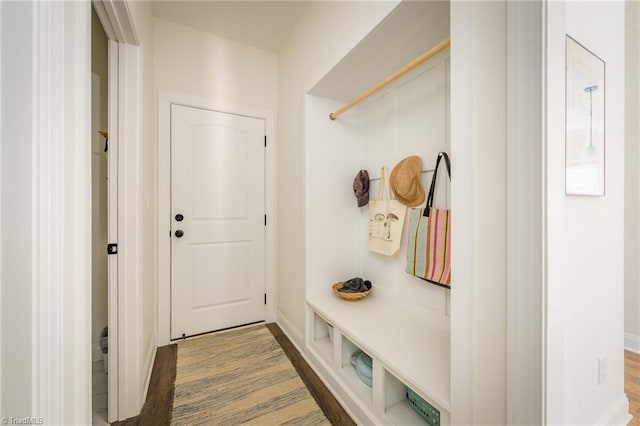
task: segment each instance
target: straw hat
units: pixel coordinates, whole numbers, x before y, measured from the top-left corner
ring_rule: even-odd
[[[391,172],[390,179],[390,184],[398,200],[407,206],[414,207],[423,203],[425,199],[425,194],[421,179],[421,158],[417,156],[409,156],[398,163]]]

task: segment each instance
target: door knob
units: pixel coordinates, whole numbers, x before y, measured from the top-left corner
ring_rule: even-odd
[[[185,217],[181,214],[177,214],[175,217],[175,220],[179,222],[181,222],[184,218]]]
[[[185,233],[181,230],[176,230],[174,234],[177,238],[181,238],[184,234]]]

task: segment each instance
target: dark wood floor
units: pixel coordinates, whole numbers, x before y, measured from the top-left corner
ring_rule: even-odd
[[[633,416],[633,420],[627,425],[632,426],[640,426],[640,355],[629,351],[625,351],[625,391],[629,400],[629,411]]]
[[[348,426],[355,425],[355,423],[346,412],[307,363],[293,344],[276,323],[271,323],[266,325],[278,342],[293,365],[313,397],[322,410],[325,415],[332,425]]]
[[[158,348],[152,372],[147,398],[139,416],[113,424],[130,426],[135,425],[169,425],[172,413],[177,355],[177,344]],[[299,352],[279,327],[275,324],[265,324],[281,346],[312,395],[330,422],[334,425],[356,425],[353,421],[302,357]],[[634,417],[628,426],[640,426],[640,354],[625,351],[625,391],[629,399],[629,411]]]
[[[140,414],[138,416],[119,422],[112,423],[119,426],[155,425],[160,426],[169,425],[172,413],[174,394],[174,388],[176,373],[177,349],[177,345],[173,344],[160,347],[157,350],[146,399]]]
[[[170,424],[172,413],[176,372],[177,352],[177,345],[173,344],[158,348],[153,368],[146,400],[139,416],[114,424],[120,426],[155,425],[162,426]],[[276,323],[271,323],[266,326],[278,342],[298,373],[313,397],[325,415],[332,425],[349,426],[356,425],[346,412],[307,363],[293,344]]]

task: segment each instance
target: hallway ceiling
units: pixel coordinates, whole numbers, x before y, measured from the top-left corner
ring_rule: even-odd
[[[290,31],[308,3],[304,1],[271,1],[267,0],[257,1],[169,1],[155,0],[153,4],[153,15],[158,18],[229,39],[258,48],[276,53],[280,50]]]

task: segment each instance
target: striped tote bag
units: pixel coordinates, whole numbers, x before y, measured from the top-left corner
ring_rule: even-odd
[[[447,153],[439,152],[425,208],[415,208],[409,209],[409,235],[406,272],[437,285],[450,288],[451,270],[451,239],[450,210],[433,208],[433,203],[438,169],[440,160],[444,158],[448,175],[450,179],[450,162]]]

